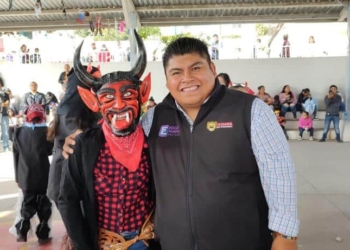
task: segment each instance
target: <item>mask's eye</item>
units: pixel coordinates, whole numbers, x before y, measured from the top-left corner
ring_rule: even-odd
[[[113,99],[115,97],[113,95],[109,94],[104,97],[108,99]]]
[[[131,95],[131,93],[130,92],[126,92],[123,96],[124,97],[130,97]]]

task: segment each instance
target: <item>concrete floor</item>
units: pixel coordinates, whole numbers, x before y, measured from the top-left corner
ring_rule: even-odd
[[[324,143],[305,141],[290,141],[290,147],[297,171],[298,191],[298,211],[301,224],[298,244],[300,250],[350,250],[350,143],[337,143],[332,141]],[[58,213],[54,214],[53,243],[39,247],[36,243],[35,238],[31,238],[27,244],[19,243],[15,243],[14,237],[8,233],[8,228],[12,223],[14,218],[13,213],[13,207],[16,201],[16,195],[18,191],[13,180],[12,153],[0,153],[0,239],[0,250],[13,250],[17,249],[40,250],[48,249],[53,250],[59,249],[59,242],[64,232],[64,229]]]

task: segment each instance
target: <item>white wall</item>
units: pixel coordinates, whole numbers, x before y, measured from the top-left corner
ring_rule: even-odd
[[[229,74],[233,82],[241,82],[248,81],[251,88],[256,92],[259,85],[265,85],[266,91],[272,95],[278,94],[286,83],[290,85],[293,92],[297,95],[304,88],[309,87],[314,97],[318,99],[321,109],[323,105],[323,99],[327,92],[329,85],[336,84],[343,95],[345,95],[346,75],[346,57],[327,57],[325,58],[301,58],[255,59],[225,60],[215,61],[217,69],[217,73],[224,72]],[[14,94],[21,95],[29,91],[29,85],[32,80],[38,83],[40,92],[45,92],[50,91],[56,94],[60,91],[60,85],[58,82],[59,75],[63,70],[63,64],[49,64],[33,65],[11,64],[0,64],[0,71],[5,80],[6,87],[10,88]],[[161,62],[148,62],[146,72],[152,72],[152,90],[151,95],[155,98],[156,102],[160,102],[167,93],[163,68]],[[103,74],[114,71],[130,69],[130,63],[113,63],[105,64],[101,63],[101,69]]]

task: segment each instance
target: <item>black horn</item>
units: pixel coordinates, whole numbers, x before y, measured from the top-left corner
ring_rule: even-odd
[[[147,59],[146,50],[144,44],[142,40],[138,34],[136,30],[134,30],[134,34],[136,39],[139,53],[139,56],[133,68],[132,68],[130,72],[139,79],[140,79],[144,72],[146,68],[147,63]]]
[[[74,66],[74,70],[76,74],[80,81],[81,81],[86,85],[91,88],[94,85],[99,81],[99,78],[96,78],[89,74],[85,68],[81,63],[80,58],[81,49],[83,45],[84,41],[82,41],[82,42],[78,47],[75,52],[73,66]]]

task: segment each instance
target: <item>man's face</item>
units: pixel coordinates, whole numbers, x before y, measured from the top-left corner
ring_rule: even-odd
[[[131,133],[135,130],[139,116],[139,94],[136,85],[128,81],[123,81],[116,83],[109,83],[104,85],[97,93],[97,97],[100,104],[101,112],[111,129],[114,134],[119,135],[127,133],[127,134]]]
[[[337,88],[335,87],[331,87],[330,89],[335,95],[337,92]]]
[[[70,68],[70,67],[67,63],[64,67],[65,72],[69,72]]]
[[[92,49],[95,50],[96,48],[96,44],[94,42],[92,45]]]
[[[32,92],[36,92],[37,90],[37,84],[35,83],[31,83],[30,85],[30,89]]]
[[[208,61],[197,53],[188,53],[190,54],[179,55],[175,55],[170,58],[165,69],[167,81],[166,85],[174,99],[182,106],[199,108],[209,96],[214,88],[216,72],[215,65],[211,62],[209,65]]]

